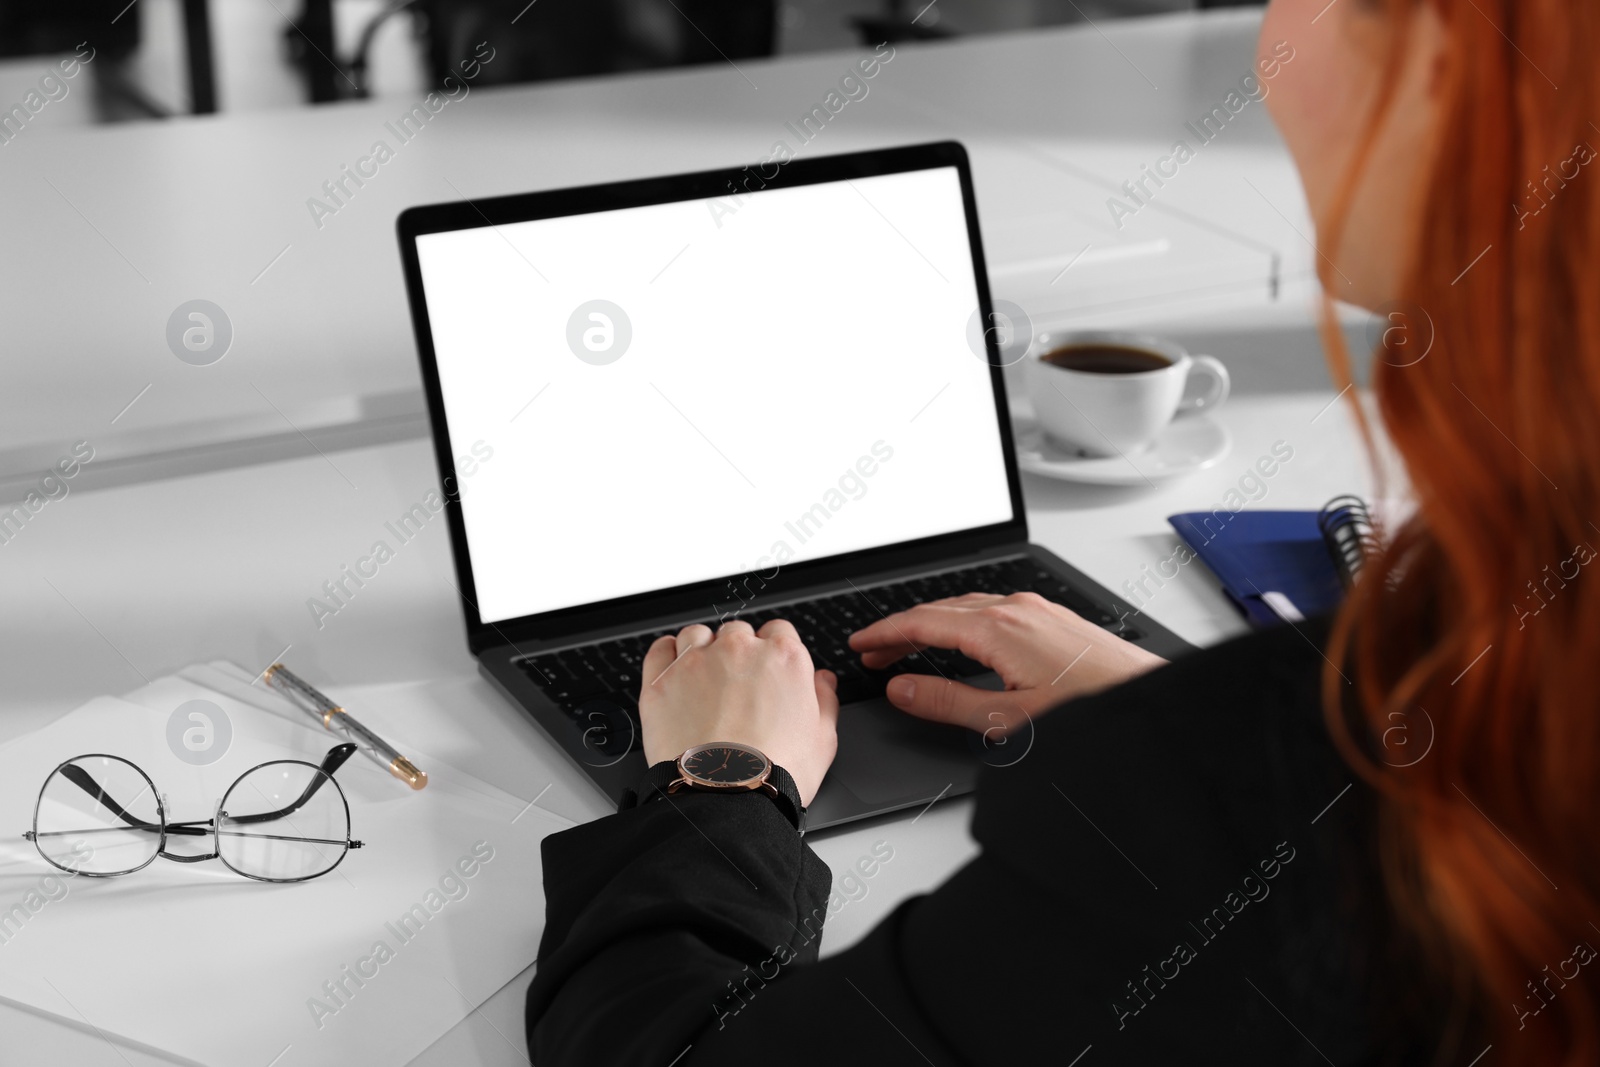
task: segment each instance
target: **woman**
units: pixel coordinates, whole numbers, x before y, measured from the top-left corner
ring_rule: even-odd
[[[972,828],[983,852],[935,893],[910,900],[854,948],[816,963],[817,920],[825,915],[829,876],[775,803],[760,794],[677,793],[547,840],[548,927],[529,1001],[529,1045],[538,1064],[958,1063],[1593,1064],[1600,1061],[1600,654],[1600,579],[1584,572],[1600,530],[1600,175],[1587,172],[1600,132],[1600,78],[1588,52],[1600,38],[1600,4],[1544,0],[1273,0],[1261,37],[1291,42],[1297,57],[1267,100],[1301,173],[1321,239],[1319,265],[1325,292],[1376,310],[1406,309],[1413,330],[1385,338],[1372,389],[1418,506],[1334,619],[1258,633],[1167,665],[1038,597],[972,595],[899,612],[851,638],[869,666],[883,666],[919,646],[957,648],[1001,673],[1012,708],[1035,718],[1030,755],[981,778]],[[693,627],[651,648],[640,702],[646,753],[653,765],[702,742],[733,739],[768,753],[809,801],[834,755],[837,699],[786,623]],[[888,694],[908,714],[988,728],[992,698],[935,677],[902,676]],[[1337,379],[1349,377],[1337,330],[1324,326]]]

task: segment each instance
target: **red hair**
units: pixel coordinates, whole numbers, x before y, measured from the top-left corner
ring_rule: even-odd
[[[1590,53],[1600,39],[1600,5],[1566,0],[1370,0],[1366,16],[1387,20],[1391,47],[1368,136],[1319,230],[1332,255],[1376,134],[1392,105],[1416,15],[1429,5],[1443,26],[1442,60],[1431,75],[1441,123],[1399,297],[1411,310],[1405,357],[1380,343],[1371,388],[1387,435],[1403,463],[1417,507],[1357,582],[1335,623],[1323,682],[1330,727],[1348,762],[1380,791],[1380,845],[1393,913],[1481,1036],[1509,1062],[1572,1066],[1600,1064],[1600,965],[1569,975],[1577,946],[1600,944],[1600,567],[1586,568],[1600,542],[1600,167],[1592,145],[1600,145],[1600,73]],[[1352,381],[1348,356],[1326,303],[1322,330],[1337,388]],[[1480,1048],[1440,1049],[1463,1064]],[[1357,400],[1355,413],[1371,450],[1372,434]]]

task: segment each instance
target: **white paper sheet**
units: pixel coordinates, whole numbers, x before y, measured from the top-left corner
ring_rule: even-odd
[[[615,802],[603,794],[577,767],[573,760],[548,741],[477,672],[468,675],[381,683],[327,685],[323,691],[418,762],[434,781],[453,776],[444,760],[473,767],[470,781],[508,791],[523,805],[537,796],[540,808],[582,823],[615,811]],[[298,724],[316,723],[255,680],[253,671],[223,660],[184,668],[177,676],[242,699]],[[172,707],[164,696],[132,694],[128,697],[167,713]],[[427,764],[412,748],[420,737]]]
[[[110,879],[69,876],[47,865],[20,833],[30,827],[38,789],[58,762],[89,751],[121,755],[141,767],[168,799],[169,820],[208,818],[231,781],[256,763],[283,758],[321,759],[336,737],[186,679],[166,678],[133,695],[145,702],[100,697],[47,727],[1,747],[0,836],[0,996],[203,1064],[295,1065],[334,1063],[404,1063],[438,1038],[534,960],[544,920],[539,841],[572,823],[435,762],[428,789],[415,793],[358,753],[336,775],[349,800],[353,836],[365,842],[330,873],[301,884],[268,884],[238,876],[216,861],[183,865],[160,859],[137,873]],[[205,767],[177,758],[166,740],[169,711],[191,697],[222,707],[233,730],[226,755]],[[211,851],[211,838],[168,841],[171,850]]]

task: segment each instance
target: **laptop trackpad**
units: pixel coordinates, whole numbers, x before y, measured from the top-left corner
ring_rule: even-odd
[[[969,790],[983,761],[980,735],[965,728],[929,722],[907,714],[881,698],[841,708],[838,730],[839,747],[827,781],[837,781],[869,806],[894,805],[925,797],[931,799],[949,786],[958,791]],[[1004,685],[996,675],[987,675],[964,680],[982,689],[1000,689]]]

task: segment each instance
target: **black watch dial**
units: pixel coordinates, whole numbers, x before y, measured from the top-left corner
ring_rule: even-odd
[[[758,779],[769,767],[768,761],[760,752],[738,745],[723,743],[713,743],[695,747],[684,754],[681,760],[682,769],[692,777],[712,784],[735,785]]]

